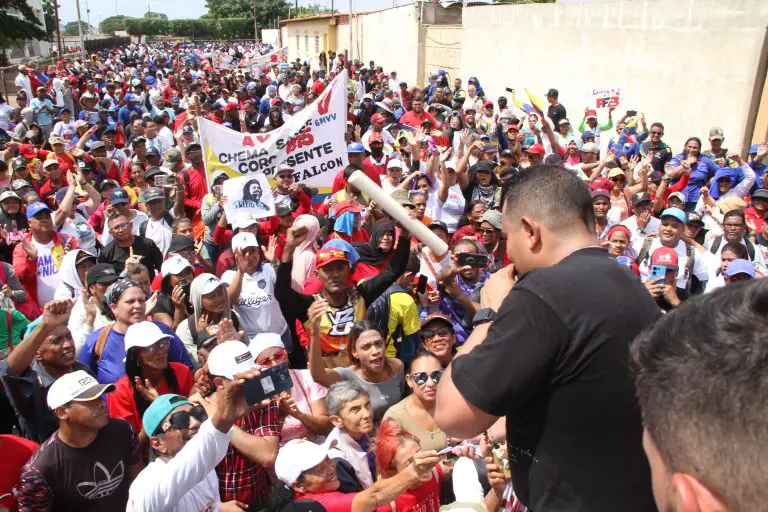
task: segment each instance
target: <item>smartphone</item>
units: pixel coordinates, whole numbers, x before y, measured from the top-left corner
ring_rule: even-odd
[[[650,281],[660,278],[665,278],[666,274],[666,266],[660,265],[651,265],[651,274],[649,278]]]
[[[458,253],[457,259],[459,266],[464,266],[468,265],[475,268],[486,268],[488,265],[488,257],[482,254],[466,253]]]
[[[243,386],[243,390],[246,401],[249,405],[255,405],[281,392],[290,390],[293,385],[286,362],[261,371],[261,376],[256,379],[246,380]]]
[[[627,110],[626,115],[628,117],[633,117],[637,115],[637,111],[635,110]]]
[[[172,176],[164,175],[160,174],[155,176],[154,180],[155,186],[162,187],[172,187],[174,184],[174,179]]]
[[[505,89],[506,91],[511,93],[515,93],[515,90],[513,88],[507,87]]]
[[[422,294],[426,292],[426,289],[428,278],[426,275],[420,275],[418,281],[417,288],[417,292]]]
[[[437,456],[445,456],[447,460],[455,460],[460,457],[454,453],[453,454],[453,449],[457,446],[451,445],[446,445],[444,448],[437,452]]]

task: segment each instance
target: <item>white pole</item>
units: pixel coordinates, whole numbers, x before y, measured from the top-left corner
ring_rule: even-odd
[[[352,59],[353,53],[353,30],[352,26],[353,18],[353,0],[349,0],[349,37],[348,64],[352,62],[353,58]]]
[[[83,34],[81,17],[80,6],[79,0],[76,0],[77,16],[80,45],[83,58],[85,58],[85,51],[84,38]]]

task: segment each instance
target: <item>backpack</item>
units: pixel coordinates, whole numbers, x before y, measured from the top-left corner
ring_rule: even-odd
[[[693,246],[686,244],[686,249],[687,261],[685,269],[688,279],[685,290],[690,291],[693,278],[693,270],[695,262],[695,250]],[[654,239],[650,238],[645,238],[642,248],[638,254],[637,261],[639,267],[649,256],[650,248]]]
[[[389,322],[391,306],[391,295],[398,293],[408,293],[399,287],[391,291],[386,292],[371,303],[366,310],[366,320],[372,323],[377,330],[384,334],[385,340],[389,337]],[[394,332],[391,333],[391,338],[393,342],[397,342],[401,340],[403,335],[402,326],[398,324]]]
[[[755,257],[755,253],[756,249],[752,242],[747,239],[744,240],[746,246],[748,257],[750,261],[754,261]],[[716,254],[722,243],[723,235],[721,235],[714,238],[710,251],[712,254]]]
[[[173,220],[174,222],[173,216],[167,211],[164,213],[163,220],[168,224],[169,228],[173,226]],[[148,224],[148,219],[139,226],[139,235],[142,237],[146,237],[146,235]]]

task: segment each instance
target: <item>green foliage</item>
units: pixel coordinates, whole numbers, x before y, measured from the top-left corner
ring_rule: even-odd
[[[34,39],[43,40],[47,40],[47,35],[35,13],[25,0],[0,0],[0,48],[9,48],[15,43]],[[8,13],[12,8],[22,15],[21,17]]]
[[[75,21],[65,24],[62,34],[68,36],[74,36],[79,35],[78,27],[78,23]],[[83,34],[88,34],[92,32],[92,27],[89,26],[84,20],[79,23],[81,23]]]
[[[99,25],[100,33],[108,35],[113,35],[115,31],[123,30],[126,22],[130,17],[123,15],[119,15],[115,16],[111,16],[103,20]]]
[[[293,10],[292,9],[290,13],[292,18],[302,18],[314,16],[327,14],[331,14],[338,11],[338,10],[325,7],[318,4],[309,4],[307,5],[300,5],[297,11]]]
[[[168,16],[165,14],[157,12],[153,12],[149,11],[150,12],[145,13],[144,18],[147,19],[159,19],[168,20]]]
[[[168,35],[179,37],[210,38],[223,39],[242,39],[253,38],[253,23],[252,18],[244,18],[228,18],[214,19],[210,18],[166,20],[160,19],[130,18],[126,20],[126,31],[133,36],[145,36]]]
[[[254,6],[255,1],[255,14],[258,28],[267,28],[273,20],[287,18],[289,11],[289,7],[293,4],[285,0],[206,0],[206,5],[210,11],[201,18],[203,19],[239,18],[244,17],[250,20],[251,27],[253,26]]]
[[[44,16],[46,28],[47,37],[48,41],[53,41],[55,38],[56,28],[56,24],[54,10],[54,3],[50,0],[44,0],[42,5],[43,5]]]

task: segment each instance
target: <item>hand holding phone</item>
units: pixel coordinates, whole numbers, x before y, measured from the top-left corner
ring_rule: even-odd
[[[460,267],[466,266],[470,266],[474,268],[486,268],[488,265],[488,258],[485,254],[467,253],[459,253],[457,256],[457,262]]]
[[[421,294],[425,293],[428,279],[429,278],[425,275],[420,275],[418,281],[417,288],[417,292]]]
[[[246,381],[243,385],[243,389],[246,401],[250,405],[254,405],[285,391],[289,391],[292,387],[292,382],[288,368],[286,363],[282,363],[269,368],[262,370],[260,377]]]
[[[651,265],[651,274],[649,278],[650,281],[661,278],[665,278],[667,269],[665,265]]]

